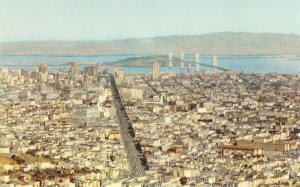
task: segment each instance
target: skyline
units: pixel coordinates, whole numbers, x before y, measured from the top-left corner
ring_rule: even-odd
[[[300,34],[300,2],[296,0],[282,1],[273,0],[267,1],[252,1],[246,0],[242,1],[234,0],[229,1],[225,4],[218,0],[209,1],[205,0],[199,1],[194,0],[184,1],[160,1],[156,0],[152,2],[132,0],[124,2],[118,0],[106,1],[97,1],[93,0],[86,2],[76,0],[52,1],[47,0],[42,2],[35,0],[24,1],[16,0],[11,1],[5,0],[0,2],[0,42],[29,41],[83,41],[112,40],[132,38],[145,38],[161,36],[180,35],[200,35],[215,32],[236,32],[269,33]],[[272,8],[268,7],[272,4]]]

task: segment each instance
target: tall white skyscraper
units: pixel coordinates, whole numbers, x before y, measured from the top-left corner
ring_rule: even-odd
[[[181,76],[183,74],[184,64],[184,53],[181,53],[180,58],[180,70]]]
[[[172,66],[172,62],[173,54],[171,53],[169,53],[169,73],[171,73]]]
[[[195,56],[195,64],[196,66],[195,71],[198,72],[199,72],[200,68],[200,57],[199,53],[196,53]]]
[[[152,66],[152,79],[155,80],[159,77],[160,73],[160,64],[158,62],[154,62]]]

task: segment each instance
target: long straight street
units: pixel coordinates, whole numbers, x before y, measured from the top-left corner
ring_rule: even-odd
[[[112,91],[115,107],[116,105],[116,113],[119,123],[120,134],[121,134],[123,140],[128,161],[130,170],[132,175],[132,177],[136,177],[145,175],[145,171],[143,166],[142,166],[138,151],[137,150],[135,146],[134,139],[132,136],[133,132],[129,129],[130,125],[130,123],[128,119],[128,117],[122,104],[117,86],[116,87],[115,81],[113,75],[110,75],[109,79],[111,84]]]

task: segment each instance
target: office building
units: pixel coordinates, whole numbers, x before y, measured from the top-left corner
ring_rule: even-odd
[[[70,65],[71,65],[70,72],[72,76],[78,73],[78,68],[76,63],[75,62],[71,62]]]
[[[155,80],[159,77],[160,73],[160,64],[158,62],[154,62],[152,66],[152,79]]]
[[[101,63],[97,63],[96,67],[96,71],[97,75],[102,73],[102,64]]]
[[[39,72],[42,73],[46,73],[48,71],[47,64],[43,63],[39,65]]]

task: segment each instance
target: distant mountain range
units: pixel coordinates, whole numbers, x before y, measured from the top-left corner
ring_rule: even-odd
[[[105,41],[80,41],[76,42],[58,41],[21,42],[14,42],[0,43],[0,55],[53,55],[58,56],[81,55],[85,56],[100,55],[140,54],[167,54],[170,52],[177,54],[181,52],[188,54],[198,52],[202,55],[295,55],[300,56],[300,35],[288,34],[256,33],[247,33],[223,32],[221,33],[213,33],[201,35],[179,35],[159,37],[149,38],[141,38],[117,40]]]

